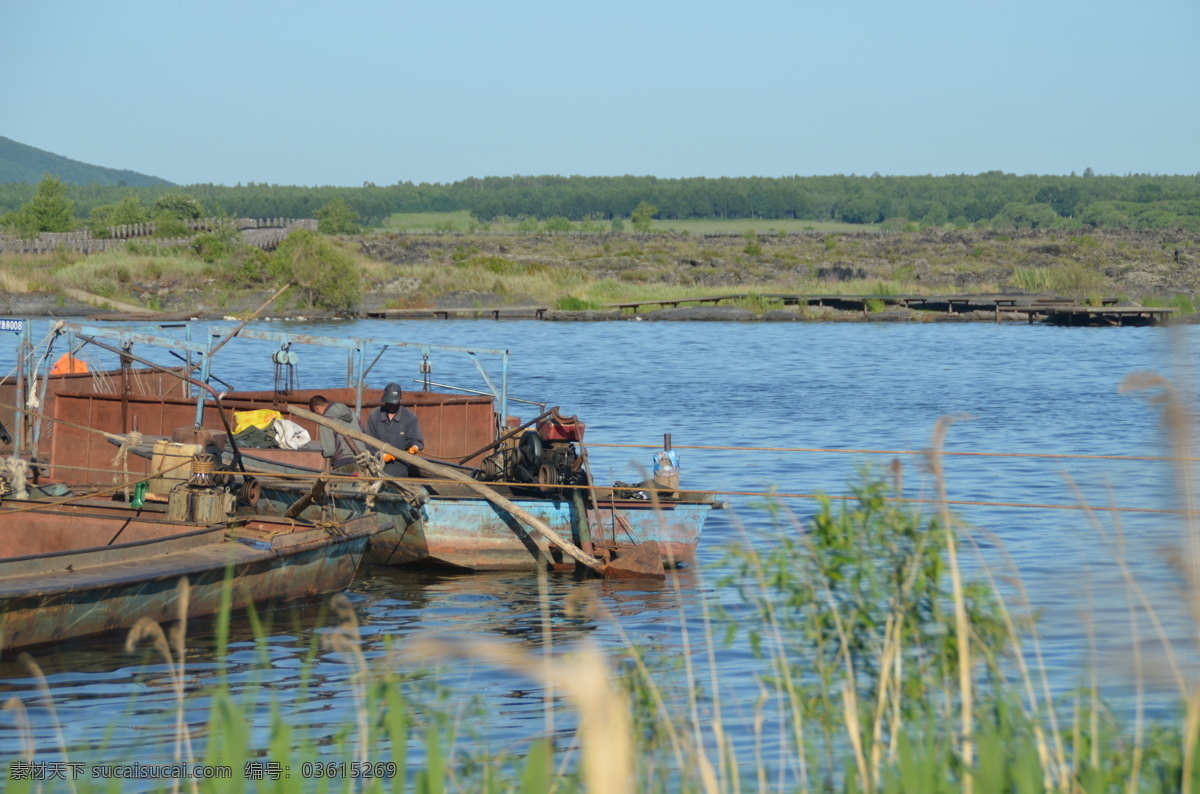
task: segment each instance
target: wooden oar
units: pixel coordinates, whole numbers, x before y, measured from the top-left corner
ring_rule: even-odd
[[[456,481],[466,485],[492,503],[513,515],[573,559],[602,576],[606,575],[604,564],[562,537],[546,524],[492,488],[465,475],[454,469],[434,463],[385,443],[355,428],[296,406],[289,406],[290,413],[318,424],[387,453],[411,467],[438,477]]]
[[[276,299],[295,283],[293,281],[289,281],[282,287],[267,299],[262,305],[245,320],[240,323],[232,332],[224,336],[224,338],[207,354],[210,358],[228,342],[237,336],[250,322],[254,320],[276,300]],[[193,371],[202,364],[196,362],[188,372]]]

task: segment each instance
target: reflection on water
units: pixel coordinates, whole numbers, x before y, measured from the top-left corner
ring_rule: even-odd
[[[589,580],[579,581],[568,575],[537,576],[518,574],[442,575],[371,566],[363,571],[349,595],[359,617],[364,655],[369,661],[386,660],[388,648],[402,647],[408,638],[428,633],[517,644],[526,650],[561,652],[585,637],[614,648],[627,640],[646,647],[678,648],[682,619],[689,624],[700,611],[696,602],[704,592],[695,571],[680,571],[669,583]],[[174,741],[176,697],[168,664],[150,648],[125,651],[123,636],[113,635],[35,650],[35,657],[53,697],[53,708],[40,696],[38,683],[24,663],[8,654],[0,662],[0,697],[16,696],[26,701],[39,753],[56,754],[59,729],[73,760],[143,756],[147,747],[158,746],[166,758]],[[335,622],[324,602],[264,612],[262,631],[258,638],[245,618],[232,622],[225,665],[217,664],[217,624],[212,619],[189,622],[185,684],[190,693],[219,682],[250,698],[250,706],[268,690],[271,702],[320,737],[325,723],[331,736],[355,709],[349,683],[354,666],[319,641]],[[438,686],[494,704],[486,733],[499,740],[524,738],[536,732],[544,716],[544,702],[536,684],[484,667],[456,665],[438,675]],[[206,698],[189,698],[186,721],[200,734],[209,717]],[[6,715],[0,723],[4,754],[13,757],[19,751],[17,726]],[[259,731],[268,726],[269,703],[261,702]],[[590,599],[599,599],[603,610],[587,609]]]
[[[735,590],[714,585],[725,574],[721,549],[729,543],[763,543],[775,521],[750,494],[774,487],[783,493],[844,493],[861,465],[887,466],[890,454],[744,453],[731,448],[917,450],[927,447],[932,424],[945,413],[970,413],[973,419],[953,425],[947,440],[948,451],[1088,455],[1080,458],[950,457],[945,461],[950,499],[979,503],[958,506],[998,577],[1018,571],[1032,608],[1042,610],[1042,651],[1053,686],[1062,691],[1078,684],[1094,643],[1109,690],[1119,699],[1128,689],[1130,627],[1126,587],[1110,546],[1116,516],[1101,514],[1099,529],[1084,512],[998,505],[1075,505],[1075,486],[1090,505],[1158,508],[1176,506],[1170,468],[1160,461],[1108,460],[1097,456],[1155,456],[1164,452],[1153,407],[1116,393],[1122,377],[1141,368],[1166,369],[1166,332],[1161,329],[1073,329],[1033,326],[660,323],[416,322],[288,323],[295,332],[507,348],[513,352],[509,385],[515,396],[548,401],[585,420],[591,444],[658,444],[669,431],[681,458],[684,486],[720,490],[733,509],[712,514],[701,544],[698,569],[673,574],[662,586],[511,574],[445,575],[376,568],[365,570],[348,593],[360,618],[366,658],[380,663],[390,647],[427,632],[461,635],[558,653],[585,639],[612,650],[633,643],[677,659],[686,653],[707,667],[705,608],[722,605],[738,620],[749,618]],[[71,643],[35,653],[52,693],[56,720],[25,666],[9,654],[0,655],[0,695],[25,702],[41,756],[56,753],[59,728],[74,759],[98,753],[101,745],[126,756],[170,755],[175,697],[164,661],[145,651],[125,653],[118,638]],[[320,645],[333,620],[322,605],[270,612],[261,641],[243,620],[235,621],[226,669],[215,664],[215,625],[205,621],[189,626],[187,686],[196,693],[223,676],[234,692],[256,703],[254,737],[263,743],[271,703],[319,737],[326,726],[342,724],[354,710],[350,661]],[[480,702],[488,741],[504,746],[545,729],[545,700],[536,682],[468,663],[455,663],[436,679],[458,698]],[[1163,554],[1176,541],[1177,519],[1158,513],[1125,513],[1118,516],[1126,547],[1119,555],[1144,582],[1172,637],[1187,637],[1192,626],[1173,589],[1179,583]],[[727,728],[738,747],[750,746],[761,667],[741,634],[725,648],[723,625],[713,639]],[[213,372],[240,388],[271,388],[271,344],[222,349]],[[588,452],[599,480],[640,478],[654,450],[594,445]],[[300,349],[300,386],[344,383],[345,356]],[[419,353],[394,348],[375,366],[377,385],[418,376]],[[480,382],[470,361],[435,355],[437,380],[476,388]],[[907,495],[928,499],[934,492],[917,456],[902,456]],[[0,760],[18,757],[22,741],[13,712],[0,712]],[[202,736],[209,703],[199,696],[188,701],[187,719]],[[1162,653],[1143,626],[1144,665],[1161,670]],[[800,519],[814,511],[811,499],[787,502]],[[590,598],[603,605],[606,615],[572,608]],[[784,757],[787,749],[767,747],[765,758]],[[1020,593],[1007,583],[1015,607]]]

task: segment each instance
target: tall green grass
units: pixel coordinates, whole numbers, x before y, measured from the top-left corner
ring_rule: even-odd
[[[1140,686],[1131,724],[1107,707],[1095,671],[1077,692],[1059,693],[1048,684],[1040,627],[1024,596],[1022,574],[1003,554],[1002,543],[950,512],[940,450],[951,420],[938,422],[926,463],[935,485],[937,508],[926,512],[903,499],[903,468],[895,464],[886,475],[865,469],[846,500],[820,499],[814,515],[803,520],[769,497],[758,506],[770,519],[762,537],[729,546],[721,579],[699,588],[703,632],[694,633],[677,577],[668,580],[680,602],[679,645],[661,650],[634,645],[594,591],[578,590],[563,603],[552,603],[543,582],[539,603],[544,649],[540,656],[515,646],[424,634],[368,647],[349,599],[334,597],[323,646],[344,661],[354,712],[318,734],[284,713],[271,686],[272,655],[257,613],[248,613],[260,640],[252,687],[236,693],[224,678],[197,691],[187,685],[186,582],[181,585],[180,622],[168,631],[147,620],[130,631],[129,648],[146,644],[164,663],[173,696],[174,758],[230,767],[233,781],[180,781],[179,791],[293,791],[700,792],[787,791],[894,794],[954,792],[1159,793],[1200,791],[1200,684],[1180,664],[1160,625],[1160,605],[1148,601],[1113,532],[1095,519],[1097,536],[1109,544],[1128,584],[1133,649],[1148,635],[1160,639],[1175,672],[1181,716],[1150,719],[1141,693],[1142,665],[1128,673]],[[469,739],[460,707],[471,692],[427,698],[441,671],[466,661],[528,680],[545,692],[545,716],[518,745],[489,742],[485,712],[478,733]],[[1190,448],[1185,399],[1159,376],[1140,374],[1126,379],[1124,391],[1147,391],[1163,405],[1176,460],[1187,460]],[[757,660],[758,701],[730,703],[719,654],[730,641],[750,649]],[[608,624],[622,643],[609,652],[589,643],[554,650],[552,620],[582,618]],[[1187,589],[1180,594],[1200,616],[1200,526],[1186,513],[1175,558]],[[349,770],[356,764],[388,777],[306,779],[298,769]],[[229,588],[218,623],[217,662],[227,664]],[[287,779],[255,781],[246,774],[275,763],[293,770]],[[207,702],[209,719],[201,731],[187,724],[186,705]],[[265,739],[249,728],[264,705],[271,711]],[[764,760],[768,741],[790,748],[777,761]],[[8,780],[5,791],[39,791],[33,782]],[[729,725],[748,724],[752,736],[736,742]],[[318,706],[323,692],[304,683],[302,696]],[[1190,508],[1191,481],[1181,468],[1179,484]],[[84,779],[74,790],[95,791],[110,787]],[[28,761],[49,748],[32,748]]]
[[[1104,273],[1079,263],[1072,263],[1049,268],[1033,268],[1019,267],[1014,270],[1011,277],[1011,286],[1029,292],[1050,293],[1079,298],[1086,298],[1089,294],[1110,291],[1113,283]]]

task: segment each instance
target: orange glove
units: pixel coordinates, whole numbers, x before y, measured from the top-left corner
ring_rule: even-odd
[[[384,453],[382,457],[383,461],[386,463],[392,462],[396,460],[395,456],[388,453]]]
[[[413,445],[406,451],[410,454],[414,455],[418,454],[420,450],[417,445]]]

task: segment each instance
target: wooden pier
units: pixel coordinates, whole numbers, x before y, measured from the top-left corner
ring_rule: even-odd
[[[806,305],[858,312],[869,317],[872,305],[895,306],[922,311],[961,315],[970,312],[990,312],[998,324],[1006,318],[1034,322],[1039,320],[1066,325],[1158,325],[1176,312],[1177,308],[1147,307],[1129,305],[1121,306],[1115,297],[1102,297],[1098,306],[1085,305],[1074,299],[1051,295],[973,294],[931,295],[905,294],[895,295],[851,294],[825,294],[744,293],[737,294],[629,302],[608,304],[607,308],[636,311],[647,306],[675,307],[686,304],[709,304],[753,298],[777,300],[786,305]]]
[[[489,317],[496,320],[505,319],[542,319],[549,308],[545,306],[504,306],[497,307],[441,308],[385,309],[366,313],[366,317],[386,319],[432,319],[469,318],[475,319]]]
[[[924,312],[954,315],[982,312],[990,313],[998,324],[1005,320],[1034,322],[1041,321],[1065,325],[1159,325],[1176,312],[1177,308],[1122,305],[1113,297],[1100,298],[1099,305],[1085,305],[1073,299],[1050,295],[975,294],[929,295],[813,294],[809,295],[774,293],[760,294],[741,293],[710,296],[635,301],[607,304],[605,308],[636,312],[646,307],[674,308],[685,305],[717,304],[755,298],[781,301],[786,306],[805,306],[828,307],[869,317],[873,307],[898,307]],[[387,309],[368,312],[367,317],[386,319],[449,319],[453,318],[544,319],[550,306],[499,306],[489,307]]]

